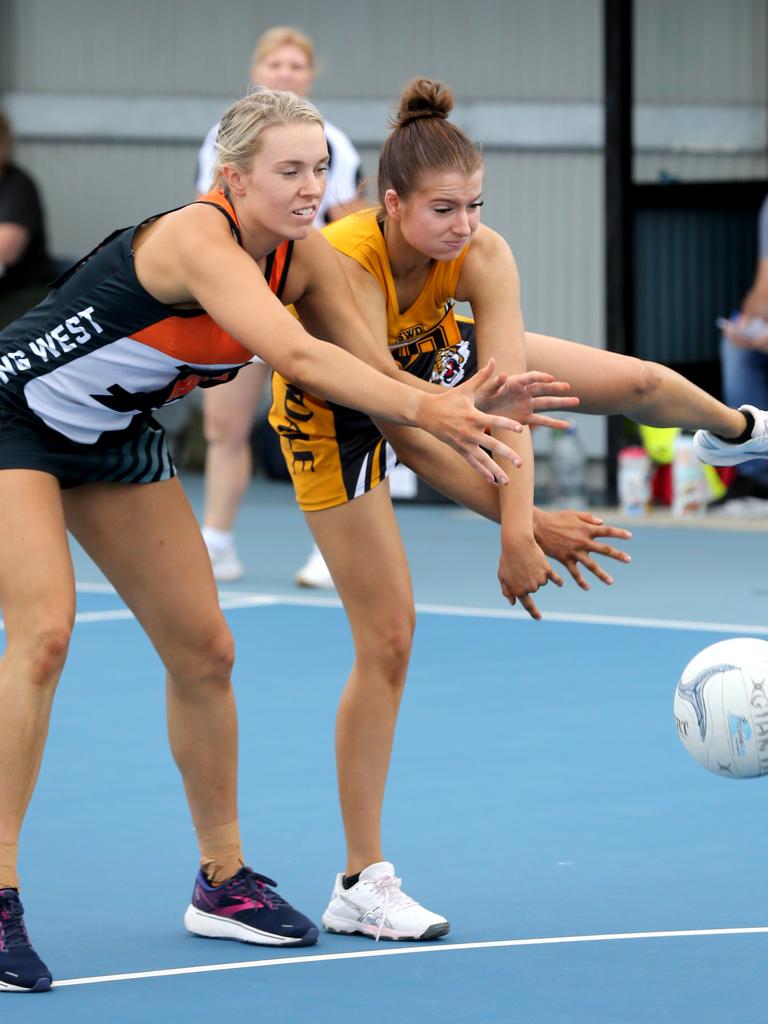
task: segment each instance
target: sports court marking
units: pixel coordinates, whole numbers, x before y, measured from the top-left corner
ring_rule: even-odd
[[[545,612],[543,621],[627,627],[768,636],[768,625],[713,622],[556,612]],[[280,605],[304,607],[342,608],[342,602],[336,597],[311,597],[225,590],[220,590],[219,595],[222,609],[229,610]],[[417,603],[417,613],[431,615],[532,621],[524,610]],[[77,613],[76,623],[95,622],[134,618],[127,608]],[[117,594],[109,583],[77,583],[76,588],[79,593]]]
[[[768,934],[768,926],[755,927],[605,934],[533,938],[378,949],[332,954],[321,954],[290,957],[278,957],[262,960],[198,966],[61,980],[53,983],[53,987],[65,987],[186,975],[289,965],[391,956],[454,952],[471,950],[635,940]]]

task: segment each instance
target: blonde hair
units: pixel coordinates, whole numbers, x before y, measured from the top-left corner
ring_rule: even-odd
[[[261,136],[266,129],[275,125],[301,123],[324,126],[323,118],[315,106],[307,100],[287,91],[261,89],[242,98],[230,106],[221,119],[216,144],[217,157],[214,166],[214,187],[223,187],[222,167],[230,163],[245,173],[259,149]]]
[[[287,26],[277,26],[268,30],[259,38],[251,60],[252,69],[267,58],[275,51],[285,45],[293,45],[302,51],[306,57],[310,68],[314,70],[316,65],[314,45],[309,37],[301,31],[295,28]]]

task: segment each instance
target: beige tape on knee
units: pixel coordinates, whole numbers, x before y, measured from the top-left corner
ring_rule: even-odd
[[[7,888],[19,888],[19,880],[17,871],[18,855],[18,844],[6,844],[0,843],[0,889]]]
[[[201,867],[208,880],[214,885],[221,884],[233,876],[244,865],[239,829],[239,823],[236,821],[228,824],[204,829],[195,829],[201,855]]]

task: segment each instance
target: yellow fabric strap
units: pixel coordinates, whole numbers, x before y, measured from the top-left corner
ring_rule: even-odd
[[[18,853],[18,844],[6,844],[0,843],[0,889],[7,888],[19,888],[19,879],[17,871]]]
[[[195,829],[201,855],[201,868],[211,884],[219,885],[231,878],[244,864],[239,829],[239,823],[236,821],[228,824],[202,829]]]

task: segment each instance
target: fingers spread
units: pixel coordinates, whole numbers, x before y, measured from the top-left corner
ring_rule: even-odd
[[[487,436],[482,443],[483,447],[491,451],[495,457],[509,459],[515,467],[519,468],[522,464],[522,459],[514,450],[500,440],[491,436]]]
[[[517,421],[504,416],[486,415],[484,419],[485,424],[491,428],[521,432],[523,431],[523,426]]]
[[[549,567],[547,574],[548,579],[552,581],[556,586],[561,587],[563,586],[564,582],[561,576],[555,572],[553,568]]]
[[[530,595],[524,595],[520,597],[520,602],[524,608],[533,619],[539,621],[542,617],[535,603]]]
[[[568,421],[553,418],[540,414],[532,414],[527,421],[529,426],[541,426],[556,429],[567,430],[570,425]]]
[[[613,578],[596,562],[592,559],[586,556],[581,559],[582,564],[599,579],[605,584],[610,585],[613,583]]]
[[[572,577],[581,589],[586,590],[590,589],[589,585],[583,576],[576,560],[570,560],[566,563],[566,567]]]
[[[626,563],[631,562],[631,556],[621,550],[606,544],[599,544],[591,543],[590,550],[598,554]]]

